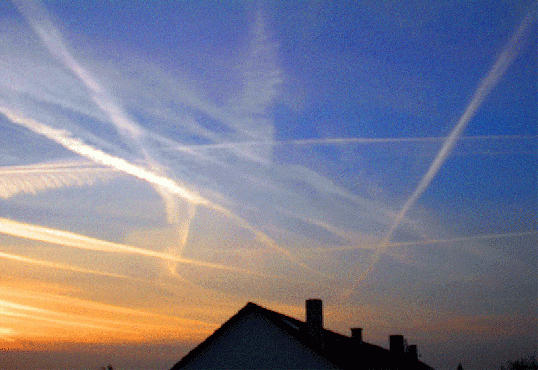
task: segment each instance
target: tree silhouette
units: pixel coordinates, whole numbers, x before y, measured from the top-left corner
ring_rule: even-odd
[[[538,370],[538,362],[536,358],[536,355],[533,355],[528,357],[518,359],[514,361],[508,361],[506,365],[502,365],[499,370]]]

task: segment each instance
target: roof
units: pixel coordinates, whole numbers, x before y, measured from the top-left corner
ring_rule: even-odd
[[[336,368],[344,369],[390,369],[395,367],[394,359],[389,350],[376,345],[365,342],[360,342],[356,339],[323,328],[323,348],[316,347],[307,333],[305,322],[265,308],[253,303],[249,302],[203,342],[190,352],[170,370],[180,369],[192,361],[208,352],[213,344],[222,335],[235,327],[244,317],[253,313],[264,317],[277,327],[289,334],[300,343],[315,352]],[[405,367],[420,370],[433,370],[432,368],[420,361],[415,361]]]

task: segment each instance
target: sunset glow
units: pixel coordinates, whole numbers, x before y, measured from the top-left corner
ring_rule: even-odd
[[[501,362],[537,353],[538,140],[537,3],[529,0],[505,2],[331,2],[295,1],[173,2],[11,0],[0,3],[0,369],[98,369],[110,363],[118,370],[167,369],[249,302],[304,320],[304,299],[321,297],[325,306],[324,327],[348,336],[350,327],[363,327],[365,340],[387,348],[389,334],[402,334],[418,346],[422,361],[439,370],[498,369]]]

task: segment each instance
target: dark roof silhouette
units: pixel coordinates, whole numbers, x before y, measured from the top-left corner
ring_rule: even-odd
[[[210,336],[178,362],[171,370],[184,369],[260,369],[264,368],[285,369],[400,369],[434,370],[417,359],[416,346],[408,346],[413,350],[405,352],[403,336],[391,336],[391,349],[393,337],[401,338],[402,351],[390,350],[362,341],[359,328],[359,337],[349,337],[320,327],[320,331],[314,336],[309,329],[307,312],[307,323],[249,302]],[[321,310],[321,300],[318,306]]]

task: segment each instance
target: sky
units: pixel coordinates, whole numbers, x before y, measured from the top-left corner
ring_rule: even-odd
[[[111,363],[115,369],[168,369],[249,301],[303,320],[305,298],[323,298],[325,328],[347,335],[351,327],[364,327],[364,340],[388,348],[389,334],[403,334],[410,344],[417,344],[421,360],[438,369],[491,369],[508,360],[536,354],[538,341],[537,213],[538,209],[537,5],[531,1],[292,1],[53,1],[17,0],[0,3],[0,369],[98,369]]]

